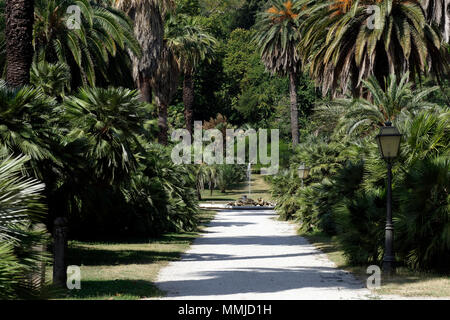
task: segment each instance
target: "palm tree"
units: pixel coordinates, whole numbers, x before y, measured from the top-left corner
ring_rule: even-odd
[[[151,79],[158,66],[158,62],[161,58],[163,50],[164,23],[162,18],[167,10],[173,6],[172,0],[114,0],[115,6],[125,11],[134,22],[134,34],[142,50],[142,55],[138,56],[132,53],[130,54],[132,61],[132,71],[134,80],[141,93],[143,101],[150,102],[152,101]]]
[[[7,154],[4,149],[0,153],[0,273],[0,299],[35,298],[39,296],[43,287],[44,279],[40,277],[30,281],[30,275],[41,267],[41,263],[45,261],[45,254],[34,251],[33,246],[44,244],[46,238],[43,232],[31,230],[33,225],[40,222],[46,213],[46,207],[43,203],[42,192],[44,188],[44,184],[32,178],[28,178],[23,175],[24,165],[29,158],[22,155],[12,156]]]
[[[106,185],[115,182],[122,182],[137,166],[137,160],[133,151],[133,145],[139,145],[137,136],[145,133],[143,127],[143,120],[146,115],[145,107],[139,100],[139,95],[137,91],[123,88],[115,88],[111,87],[106,89],[100,88],[81,88],[75,96],[67,97],[64,104],[66,108],[66,118],[72,125],[72,129],[62,143],[66,144],[82,138],[90,143],[85,156],[91,164],[97,178]]]
[[[214,48],[216,44],[216,39],[205,31],[197,17],[191,17],[181,14],[169,18],[165,25],[165,37],[167,40],[167,45],[173,52],[184,75],[183,86],[183,99],[186,128],[192,135],[193,129],[193,118],[194,88],[193,75],[196,68],[200,62],[205,61],[210,62],[214,53]]]
[[[437,25],[441,32],[443,40],[448,43],[450,40],[450,0],[422,0],[421,4],[425,12],[425,15],[429,23],[434,23]]]
[[[363,85],[372,99],[357,98],[335,99],[331,105],[327,104],[320,105],[316,109],[317,114],[330,114],[335,115],[339,114],[339,118],[337,126],[337,131],[346,135],[351,134],[371,134],[387,121],[394,121],[402,117],[408,117],[424,109],[432,109],[438,107],[427,101],[428,95],[439,88],[435,86],[421,89],[412,90],[412,83],[408,81],[409,76],[406,72],[399,81],[394,74],[384,81],[385,88],[378,82],[375,77],[371,77],[366,81],[363,80]]]
[[[308,63],[311,76],[321,85],[323,94],[331,91],[335,96],[339,88],[344,95],[349,83],[354,96],[362,96],[362,81],[374,75],[381,84],[390,74],[396,74],[399,80],[402,74],[408,71],[414,80],[421,75],[430,72],[440,79],[449,65],[446,61],[447,55],[442,48],[439,34],[427,23],[421,7],[417,1],[401,0],[384,0],[380,3],[376,0],[359,1],[345,0],[336,0],[333,4],[323,1],[316,2],[312,1],[305,13],[308,17],[302,25],[303,36],[299,46],[306,63]],[[371,9],[373,5],[377,5],[380,10],[380,19],[373,24],[373,13]]]
[[[201,191],[204,190],[204,186],[206,181],[207,175],[207,165],[203,163],[199,164],[194,164],[189,166],[190,172],[195,182],[196,191],[197,195],[197,200],[202,200],[201,195]]]
[[[13,89],[7,86],[3,80],[0,80],[0,147],[7,149],[11,153],[16,155],[23,154],[34,160],[40,160],[46,158],[51,158],[51,153],[48,146],[43,139],[45,131],[51,130],[48,125],[49,118],[47,116],[53,105],[53,99],[46,97],[41,90],[27,86]]]
[[[179,80],[179,76],[180,72],[179,65],[173,52],[167,45],[167,41],[165,39],[164,42],[160,60],[157,68],[150,80],[150,84],[154,91],[155,95],[155,101],[158,108],[158,126],[159,130],[158,137],[158,142],[163,145],[167,145],[168,141],[168,124],[167,120],[168,116],[168,107],[172,99],[176,92]]]
[[[7,67],[6,80],[9,86],[13,87],[17,87],[25,85],[29,82],[29,71],[32,63],[33,53],[32,39],[33,37],[34,10],[34,1],[24,0],[7,0],[6,3],[6,53]]]
[[[36,87],[41,89],[47,96],[52,97],[60,97],[64,96],[66,90],[70,92],[70,80],[71,82],[70,68],[65,64],[60,62],[53,64],[51,64],[43,60],[39,62],[34,62],[31,68],[30,81],[32,85]]]
[[[134,54],[138,55],[140,51],[139,45],[133,35],[132,23],[128,17],[121,11],[86,0],[37,0],[36,5],[34,33],[34,46],[40,57],[51,63],[61,62],[71,66],[72,80],[77,80],[85,85],[96,86],[96,75],[102,75],[104,79],[109,79],[107,74],[111,67],[110,62],[111,58],[121,55],[121,51],[127,49]],[[67,18],[67,8],[72,5],[77,5],[81,10],[81,20],[79,26],[70,27]]]
[[[4,33],[5,27],[5,0],[0,0],[0,31],[1,29],[0,36],[0,77],[4,78],[6,73],[6,46],[5,31]]]
[[[289,0],[285,2],[281,0],[271,0],[272,7],[260,14],[260,20],[256,25],[256,33],[254,39],[261,52],[261,57],[265,67],[273,73],[288,74],[289,78],[290,106],[292,142],[293,146],[297,145],[299,141],[298,110],[296,88],[296,79],[300,66],[300,57],[297,48],[300,38],[299,20],[300,6],[300,1],[295,0],[293,1]]]

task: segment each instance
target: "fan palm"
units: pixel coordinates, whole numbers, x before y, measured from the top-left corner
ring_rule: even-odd
[[[447,108],[438,108],[435,110],[425,110],[411,117],[407,117],[395,123],[404,135],[404,142],[401,149],[402,157],[405,158],[405,162],[409,164],[420,160],[437,156],[450,156],[450,110]]]
[[[374,75],[381,84],[390,74],[396,74],[399,80],[400,75],[408,71],[413,78],[430,71],[440,79],[448,66],[446,54],[442,48],[440,36],[426,21],[422,8],[417,1],[401,0],[385,0],[381,2],[376,0],[356,1],[349,0],[343,1],[336,0],[331,6],[327,1],[313,2],[305,12],[309,16],[302,25],[303,36],[299,46],[306,63],[309,63],[309,71],[313,78],[321,85],[323,94],[330,91],[335,95],[339,88],[344,95],[349,83],[354,96],[362,96],[362,81]],[[373,21],[374,17],[372,11],[375,4],[380,10],[379,19],[375,18],[375,25]]]
[[[0,79],[0,145],[8,149],[11,153],[18,154],[25,154],[35,160],[47,158],[51,157],[51,153],[43,138],[43,132],[52,129],[46,127],[49,119],[48,115],[53,105],[53,100],[45,96],[41,90],[26,86],[18,89],[9,89],[4,81]]]
[[[31,84],[38,88],[42,89],[45,94],[51,97],[63,96],[66,90],[70,90],[70,79],[71,81],[70,68],[65,64],[61,63],[51,64],[43,60],[39,62],[34,62],[31,68],[30,80]]]
[[[273,73],[288,74],[289,78],[290,105],[292,142],[294,146],[298,144],[299,139],[298,112],[296,88],[296,78],[300,65],[300,57],[297,48],[300,38],[300,25],[299,16],[301,9],[301,1],[290,1],[274,0],[269,3],[272,5],[268,10],[260,14],[260,19],[256,25],[256,32],[254,40],[260,51],[262,61],[266,68]]]
[[[100,88],[81,88],[76,96],[66,98],[65,105],[67,118],[73,125],[73,129],[68,135],[64,143],[67,143],[79,138],[88,140],[90,144],[86,157],[92,164],[93,169],[98,179],[106,184],[116,181],[121,181],[128,175],[130,171],[135,169],[137,164],[135,156],[132,149],[133,143],[139,144],[135,136],[144,134],[143,121],[145,114],[145,107],[139,100],[139,95],[137,91],[123,88],[110,88],[106,89]]]
[[[82,83],[94,86],[96,82],[96,73],[101,74],[107,79],[110,58],[115,56],[126,48],[135,54],[139,54],[140,48],[133,34],[131,21],[125,14],[118,10],[86,0],[36,0],[34,35],[34,44],[35,50],[43,53],[45,60],[51,63],[61,62],[71,66],[73,78],[79,75]],[[81,20],[79,26],[71,26],[67,16],[68,7],[75,5],[81,10]]]
[[[385,82],[384,89],[374,77],[370,77],[367,81],[363,80],[363,84],[372,99],[356,98],[336,99],[332,105],[323,105],[316,108],[317,113],[332,114],[336,114],[340,113],[340,118],[337,125],[338,131],[347,134],[351,134],[364,132],[366,134],[376,129],[387,121],[393,121],[400,116],[408,116],[409,112],[413,114],[418,111],[423,109],[435,107],[433,103],[428,102],[426,99],[432,92],[438,89],[438,87],[431,87],[413,90],[412,83],[408,82],[408,72],[402,76],[399,82],[395,75],[391,75]]]
[[[23,176],[24,164],[29,158],[22,155],[15,156],[7,155],[4,149],[0,153],[0,209],[0,299],[29,298],[38,294],[42,286],[42,279],[30,280],[30,274],[34,272],[44,257],[40,254],[33,250],[33,246],[44,243],[45,239],[42,232],[32,231],[30,227],[32,223],[40,222],[46,212],[46,208],[43,204],[41,194],[45,185],[34,179]]]
[[[205,31],[197,17],[191,17],[181,14],[169,18],[166,22],[165,27],[165,37],[167,40],[167,45],[173,52],[184,75],[183,86],[183,99],[186,128],[192,135],[193,127],[193,115],[194,89],[193,76],[195,69],[201,61],[205,61],[210,62],[214,54],[214,48],[216,44],[216,39]]]

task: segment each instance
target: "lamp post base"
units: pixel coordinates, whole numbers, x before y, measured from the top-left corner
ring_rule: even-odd
[[[384,275],[390,276],[395,275],[395,258],[392,256],[386,256],[383,260],[382,270]]]

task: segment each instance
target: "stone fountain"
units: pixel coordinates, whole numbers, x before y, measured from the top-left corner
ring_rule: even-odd
[[[256,200],[250,198],[251,194],[251,163],[248,163],[247,171],[248,183],[248,195],[243,195],[240,199],[228,203],[227,206],[233,209],[253,209],[261,210],[272,209],[275,207],[275,203],[263,200],[261,197]]]

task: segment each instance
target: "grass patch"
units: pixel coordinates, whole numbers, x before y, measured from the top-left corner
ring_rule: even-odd
[[[119,300],[159,297],[165,295],[153,283],[157,277],[159,270],[172,261],[178,260],[181,254],[187,250],[192,242],[199,234],[207,223],[214,217],[215,212],[210,210],[201,210],[200,218],[201,224],[196,232],[174,233],[168,233],[157,239],[140,239],[116,242],[89,242],[71,241],[68,245],[67,261],[69,265],[77,265],[81,267],[81,290],[60,290],[55,293],[54,299],[72,299]],[[47,278],[51,279],[51,266],[47,271]]]
[[[373,291],[374,293],[382,295],[397,295],[407,297],[450,297],[450,276],[438,274],[412,271],[403,267],[399,267],[395,276],[388,278],[382,277],[381,288]],[[352,266],[348,265],[343,251],[340,247],[336,238],[321,233],[307,234],[299,234],[304,237],[311,243],[323,252],[327,254],[328,258],[335,263],[337,267],[351,272],[359,279],[364,282],[367,280],[366,268],[361,266]]]
[[[204,190],[201,192],[202,200],[200,201],[229,202],[234,201],[239,199],[244,195],[248,195],[248,182],[244,182],[234,186],[229,190],[224,193],[220,192],[220,190],[213,190],[212,196],[209,190]],[[251,174],[251,193],[250,198],[255,199],[262,198],[267,201],[272,199],[271,196],[269,184],[264,180],[264,176],[259,174]]]

